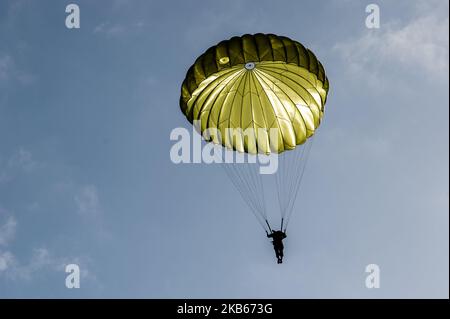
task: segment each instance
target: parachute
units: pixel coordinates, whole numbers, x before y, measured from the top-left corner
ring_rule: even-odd
[[[252,35],[248,34],[223,41],[211,47],[202,54],[189,69],[181,87],[180,107],[186,117],[203,136],[205,140],[233,152],[247,154],[249,158],[253,156],[262,156],[279,155],[279,168],[275,174],[278,201],[281,218],[281,229],[285,231],[295,203],[311,145],[311,140],[322,119],[329,88],[329,83],[323,66],[311,51],[298,42],[282,36],[261,33]],[[234,163],[223,165],[227,174],[265,230],[271,230],[266,207],[263,178],[251,164]]]

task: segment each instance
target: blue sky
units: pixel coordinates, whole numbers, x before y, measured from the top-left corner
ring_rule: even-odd
[[[65,28],[65,7],[70,1],[1,1],[0,6],[0,297],[95,297],[188,298],[217,297],[315,298],[448,297],[449,242],[448,104],[449,38],[447,1],[376,1],[381,11],[381,29],[366,29],[365,24],[367,1],[189,1],[75,1],[81,10],[81,29]],[[177,127],[189,127],[178,106],[181,83],[189,66],[206,48],[234,35],[260,32],[293,37],[314,51],[326,69],[331,85],[325,116],[314,143],[303,182],[309,185],[301,190],[290,225],[283,266],[275,264],[272,247],[220,166],[196,164],[174,165],[170,160],[170,131]],[[82,275],[80,289],[66,289],[64,264],[79,263]],[[366,264],[377,263],[381,270],[381,289],[367,289],[364,284]]]

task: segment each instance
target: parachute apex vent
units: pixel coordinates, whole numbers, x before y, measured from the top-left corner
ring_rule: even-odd
[[[255,63],[253,62],[249,62],[245,64],[245,69],[249,70],[253,70],[255,67]]]

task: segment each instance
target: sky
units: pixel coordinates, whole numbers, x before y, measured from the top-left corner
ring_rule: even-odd
[[[74,1],[80,8],[80,29],[68,29],[65,25],[67,1],[0,1],[0,298],[428,298],[449,298],[449,7],[448,0],[330,1],[171,1],[117,0],[105,2]],[[208,47],[232,36],[258,32],[285,35],[312,49],[325,68],[331,85],[324,118],[315,138],[303,182],[289,226],[284,263],[277,266],[271,244],[219,164],[173,164],[169,155],[173,143],[168,136],[175,127],[191,128],[179,108],[180,87],[188,68]],[[76,263],[81,269],[80,289],[67,289],[65,265]],[[380,7],[380,28],[367,29],[365,7],[373,2]],[[380,288],[368,289],[365,284],[367,264],[378,264],[380,271]]]

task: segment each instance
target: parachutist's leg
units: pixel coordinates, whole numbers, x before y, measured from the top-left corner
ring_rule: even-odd
[[[280,258],[279,253],[279,251],[277,247],[274,247],[275,252],[277,260],[278,259]]]
[[[279,264],[282,263],[283,255],[283,247],[278,246],[277,248],[276,246],[276,253],[277,261]]]
[[[282,242],[279,247],[279,254],[282,259],[283,257],[284,246]]]

